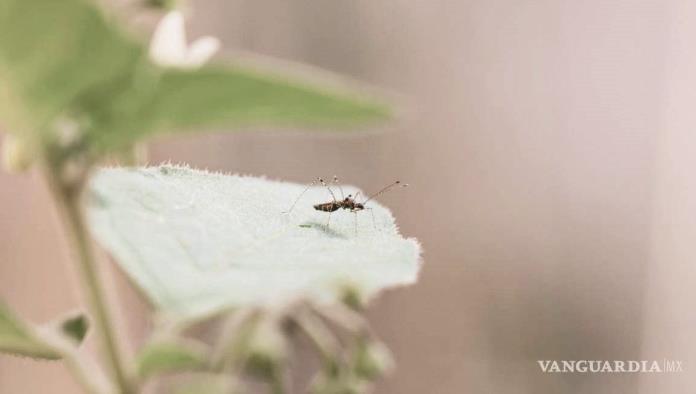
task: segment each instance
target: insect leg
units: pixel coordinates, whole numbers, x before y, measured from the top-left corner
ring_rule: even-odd
[[[332,190],[330,188],[321,177],[317,180],[325,187],[326,187],[330,194],[333,199],[333,202],[337,202],[336,197]]]
[[[316,185],[319,180],[320,179],[317,179],[308,184],[307,186],[300,194],[293,203],[288,211],[282,213],[287,214],[291,213],[294,208],[299,201],[302,196],[308,191],[310,187]]]
[[[365,208],[365,209],[370,211],[372,217],[373,225],[374,229],[377,230],[376,222],[373,210],[373,208]]]
[[[345,195],[343,190],[336,175],[334,175],[333,179],[333,183],[339,190],[341,194],[341,199],[343,200],[345,199]]]
[[[369,207],[365,207],[359,210],[351,210],[351,212],[357,213],[358,212],[362,210],[369,210],[371,214],[374,229],[377,230],[376,222],[373,210],[374,209]],[[357,215],[356,217],[356,228],[357,226]]]
[[[328,212],[328,216],[326,226],[326,230],[329,230],[329,226],[332,212]]]
[[[358,233],[357,228],[358,222],[357,224],[358,218],[357,210],[356,212],[355,210],[353,211],[354,215],[354,227],[355,235],[356,237]]]

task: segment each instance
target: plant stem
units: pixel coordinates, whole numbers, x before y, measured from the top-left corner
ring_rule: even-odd
[[[311,342],[325,363],[332,363],[339,352],[341,347],[339,342],[329,328],[318,318],[308,311],[300,311],[293,319]]]
[[[115,333],[115,328],[102,283],[100,279],[91,243],[86,228],[81,208],[81,185],[66,185],[62,183],[55,169],[49,167],[45,171],[46,176],[72,245],[75,254],[83,288],[90,312],[95,322],[95,328],[99,337],[108,367],[120,393],[125,394],[135,393],[135,389],[129,374],[124,366],[122,349]]]
[[[44,332],[42,336],[43,340],[49,342],[53,347],[57,349],[63,361],[68,369],[82,386],[84,390],[91,394],[109,394],[115,392],[112,384],[98,367],[95,362],[88,357],[88,355],[81,354],[73,344],[69,342],[62,336],[52,332],[48,333]]]

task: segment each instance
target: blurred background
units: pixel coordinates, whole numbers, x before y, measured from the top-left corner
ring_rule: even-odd
[[[369,314],[377,331],[395,353],[398,370],[376,388],[378,393],[687,393],[696,381],[696,314],[692,305],[696,295],[696,57],[694,50],[696,3],[684,0],[493,0],[439,1],[203,0],[191,1],[190,35],[216,34],[228,49],[249,51],[322,67],[399,94],[408,105],[404,117],[380,133],[347,134],[249,133],[167,138],[152,143],[150,161],[186,162],[193,166],[305,182],[317,176],[339,175],[343,181],[372,191],[398,177],[413,187],[381,198],[392,209],[405,235],[420,238],[425,250],[421,281],[415,286],[387,293],[373,304]],[[78,305],[79,298],[54,210],[39,175],[11,175],[0,171],[0,296],[33,321],[46,321]],[[0,393],[32,393],[79,392],[62,365],[0,356]],[[673,374],[542,374],[536,360],[663,360],[682,360],[685,372]],[[113,290],[124,298],[129,333],[137,342],[145,330],[142,304],[123,282]]]

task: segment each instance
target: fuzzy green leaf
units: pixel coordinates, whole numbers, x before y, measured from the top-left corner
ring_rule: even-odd
[[[0,302],[0,352],[8,353],[36,358],[48,359],[55,360],[61,357],[56,349],[41,338],[36,329],[20,320],[6,307]]]
[[[343,210],[333,213],[329,229],[324,228],[329,214],[314,210],[311,205],[331,200],[325,188],[310,188],[290,214],[284,214],[305,186],[256,178],[217,174],[171,166],[135,169],[106,169],[97,173],[91,185],[88,201],[91,227],[95,236],[159,310],[175,316],[199,316],[233,307],[282,304],[294,298],[304,296],[325,303],[337,302],[349,286],[368,296],[388,287],[413,283],[418,273],[420,248],[416,240],[403,238],[398,232],[390,211],[373,201],[369,203],[375,218],[366,210],[355,215]],[[343,192],[356,194],[357,188],[346,186]],[[357,217],[357,235],[354,221]]]

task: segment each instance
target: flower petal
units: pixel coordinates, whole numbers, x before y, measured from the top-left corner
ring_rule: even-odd
[[[196,67],[200,66],[209,60],[220,48],[220,42],[216,37],[206,36],[194,41],[188,50],[185,63],[188,67]]]
[[[160,21],[153,35],[150,47],[150,58],[156,63],[165,66],[177,66],[185,63],[187,49],[183,14],[179,11],[171,11]]]

